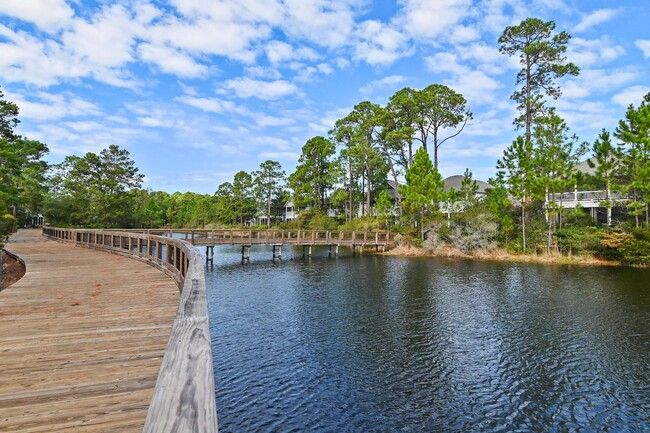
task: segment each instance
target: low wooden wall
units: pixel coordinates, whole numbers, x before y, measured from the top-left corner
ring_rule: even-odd
[[[209,329],[205,277],[202,258],[197,248],[183,240],[147,234],[109,230],[67,229],[44,227],[43,236],[51,239],[125,255],[146,262],[168,274],[177,282],[181,295],[178,309],[148,412],[143,432],[149,433],[182,432],[217,433],[217,419],[210,333]]]

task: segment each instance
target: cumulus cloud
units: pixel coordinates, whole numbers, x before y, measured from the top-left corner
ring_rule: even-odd
[[[20,94],[7,94],[8,99],[13,100],[20,108],[20,116],[26,119],[41,120],[53,120],[65,118],[92,116],[101,114],[101,109],[94,103],[79,97],[69,92],[55,93],[39,92],[29,98]]]
[[[277,99],[286,96],[297,93],[299,89],[293,84],[285,80],[266,81],[260,80],[256,80],[245,77],[228,80],[224,83],[221,92],[230,91],[239,97],[244,98],[249,98],[253,97],[265,100]]]
[[[87,19],[77,17],[70,20],[69,24],[59,37],[55,36],[38,38],[24,31],[16,30],[0,25],[0,36],[4,37],[4,42],[0,42],[0,50],[3,54],[0,58],[0,69],[4,78],[10,81],[20,81],[41,86],[48,86],[65,80],[89,77],[119,87],[133,87],[137,84],[125,66],[135,60],[134,53],[135,38],[141,34],[147,22],[156,16],[155,10],[150,7],[141,7],[131,10],[119,5],[105,6]]]
[[[471,68],[458,62],[459,58],[456,54],[444,52],[440,52],[429,57],[425,58],[425,64],[428,70],[435,73],[443,73],[452,74],[451,78],[445,79],[445,84],[457,92],[462,94],[466,99],[472,103],[478,103],[482,104],[495,102],[495,91],[503,87],[502,84],[481,70]]]
[[[392,76],[387,76],[381,79],[372,81],[359,89],[362,94],[370,94],[378,90],[387,88],[390,89],[395,89],[399,85],[405,81],[406,81],[406,77],[399,75],[390,75]]]
[[[621,106],[626,107],[631,104],[638,106],[643,99],[646,94],[650,93],[650,87],[646,86],[638,85],[640,86],[632,86],[625,89],[612,97],[612,102],[613,102]]]
[[[439,36],[448,30],[452,28],[465,17],[468,15],[471,5],[471,0],[438,0],[434,1],[424,0],[402,0],[398,1],[402,8],[401,15],[399,21],[403,22],[403,28],[407,29],[412,36],[417,39],[431,39]]]
[[[644,58],[650,58],[650,40],[636,40],[635,45],[643,52]]]
[[[585,98],[591,95],[601,93],[606,93],[626,85],[637,79],[641,75],[635,70],[622,69],[618,70],[596,69],[584,69],[578,77],[567,80],[562,87],[563,95],[567,98]]]
[[[355,33],[358,40],[354,47],[355,57],[357,59],[362,60],[371,65],[389,64],[401,57],[410,53],[407,46],[408,38],[402,32],[390,26],[375,20],[370,20],[360,23]]]
[[[220,113],[238,111],[236,105],[231,101],[227,101],[215,98],[203,98],[185,95],[174,99],[187,105],[200,109],[207,112]]]
[[[65,26],[70,21],[74,14],[74,12],[64,0],[3,0],[0,4],[0,15],[4,15],[19,19],[24,21],[33,23],[42,30],[50,32],[57,30]]]
[[[572,30],[577,33],[584,32],[590,29],[595,26],[609,21],[621,13],[621,9],[599,9],[591,13],[584,15],[581,20]]]
[[[295,60],[317,60],[319,57],[317,53],[312,49],[307,47],[295,47],[287,43],[275,40],[266,44],[264,50],[267,57],[272,64],[276,65],[283,62]]]
[[[195,78],[204,77],[208,72],[208,66],[198,63],[195,59],[179,50],[168,46],[143,43],[138,48],[139,57],[144,61],[156,65],[162,72],[176,75],[180,77],[189,78]]]
[[[608,36],[603,36],[599,38],[590,40],[579,38],[573,38],[567,51],[567,59],[582,68],[590,67],[594,65],[600,65],[614,60],[626,53],[622,46],[614,44]]]
[[[285,0],[286,12],[286,18],[281,27],[286,34],[293,38],[304,39],[324,47],[333,48],[340,47],[347,44],[354,29],[355,15],[355,10],[360,2],[356,0]]]

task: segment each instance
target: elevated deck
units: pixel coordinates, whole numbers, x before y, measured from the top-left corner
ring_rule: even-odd
[[[30,230],[15,234],[6,248],[26,261],[27,273],[23,278],[0,293],[0,432],[141,432],[143,428],[179,304],[180,295],[176,282],[155,268],[123,256],[82,248],[43,239],[40,231]]]

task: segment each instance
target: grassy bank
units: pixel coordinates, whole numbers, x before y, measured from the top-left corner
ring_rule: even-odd
[[[620,262],[606,260],[590,255],[535,254],[515,254],[501,248],[486,252],[480,252],[472,254],[467,254],[457,249],[447,246],[436,252],[410,245],[400,245],[382,254],[387,255],[409,257],[434,257],[455,258],[479,260],[509,262],[534,263],[545,264],[607,266],[621,266]]]

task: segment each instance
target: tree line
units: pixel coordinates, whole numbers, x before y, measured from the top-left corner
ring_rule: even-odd
[[[580,74],[577,66],[567,61],[565,54],[570,34],[555,31],[555,22],[530,18],[506,28],[498,41],[502,54],[517,58],[521,67],[514,80],[517,87],[511,98],[518,106],[513,125],[519,133],[497,163],[495,176],[481,201],[477,196],[478,185],[467,168],[459,190],[446,191],[438,169],[440,146],[460,135],[473,116],[465,97],[448,87],[437,83],[418,90],[407,87],[395,92],[384,106],[368,101],[360,102],[324,136],[311,137],[304,145],[294,172],[287,175],[278,161],[265,161],[254,172],[241,171],[217,187],[215,194],[169,193],[142,189],[143,176],[126,150],[112,145],[98,153],[67,157],[62,163],[48,167],[42,159],[48,147],[14,134],[19,107],[0,98],[0,175],[4,180],[0,196],[0,213],[5,234],[19,217],[40,210],[51,224],[94,227],[189,227],[232,226],[374,229],[399,231],[404,239],[433,250],[451,247],[468,252],[500,246],[523,252],[537,251],[575,253],[582,251],[622,258],[635,248],[636,262],[650,260],[649,205],[650,197],[650,93],[637,105],[630,105],[612,134],[604,129],[594,143],[581,142],[551,104],[562,95],[557,79]],[[608,211],[605,224],[598,225],[579,209],[564,209],[561,195],[576,188],[606,190],[601,206]],[[286,222],[282,219],[287,202],[300,211],[297,221]],[[587,175],[575,167],[589,153],[593,175]],[[398,199],[388,194],[388,179],[397,187]],[[630,197],[623,205],[615,201],[621,196]]]

